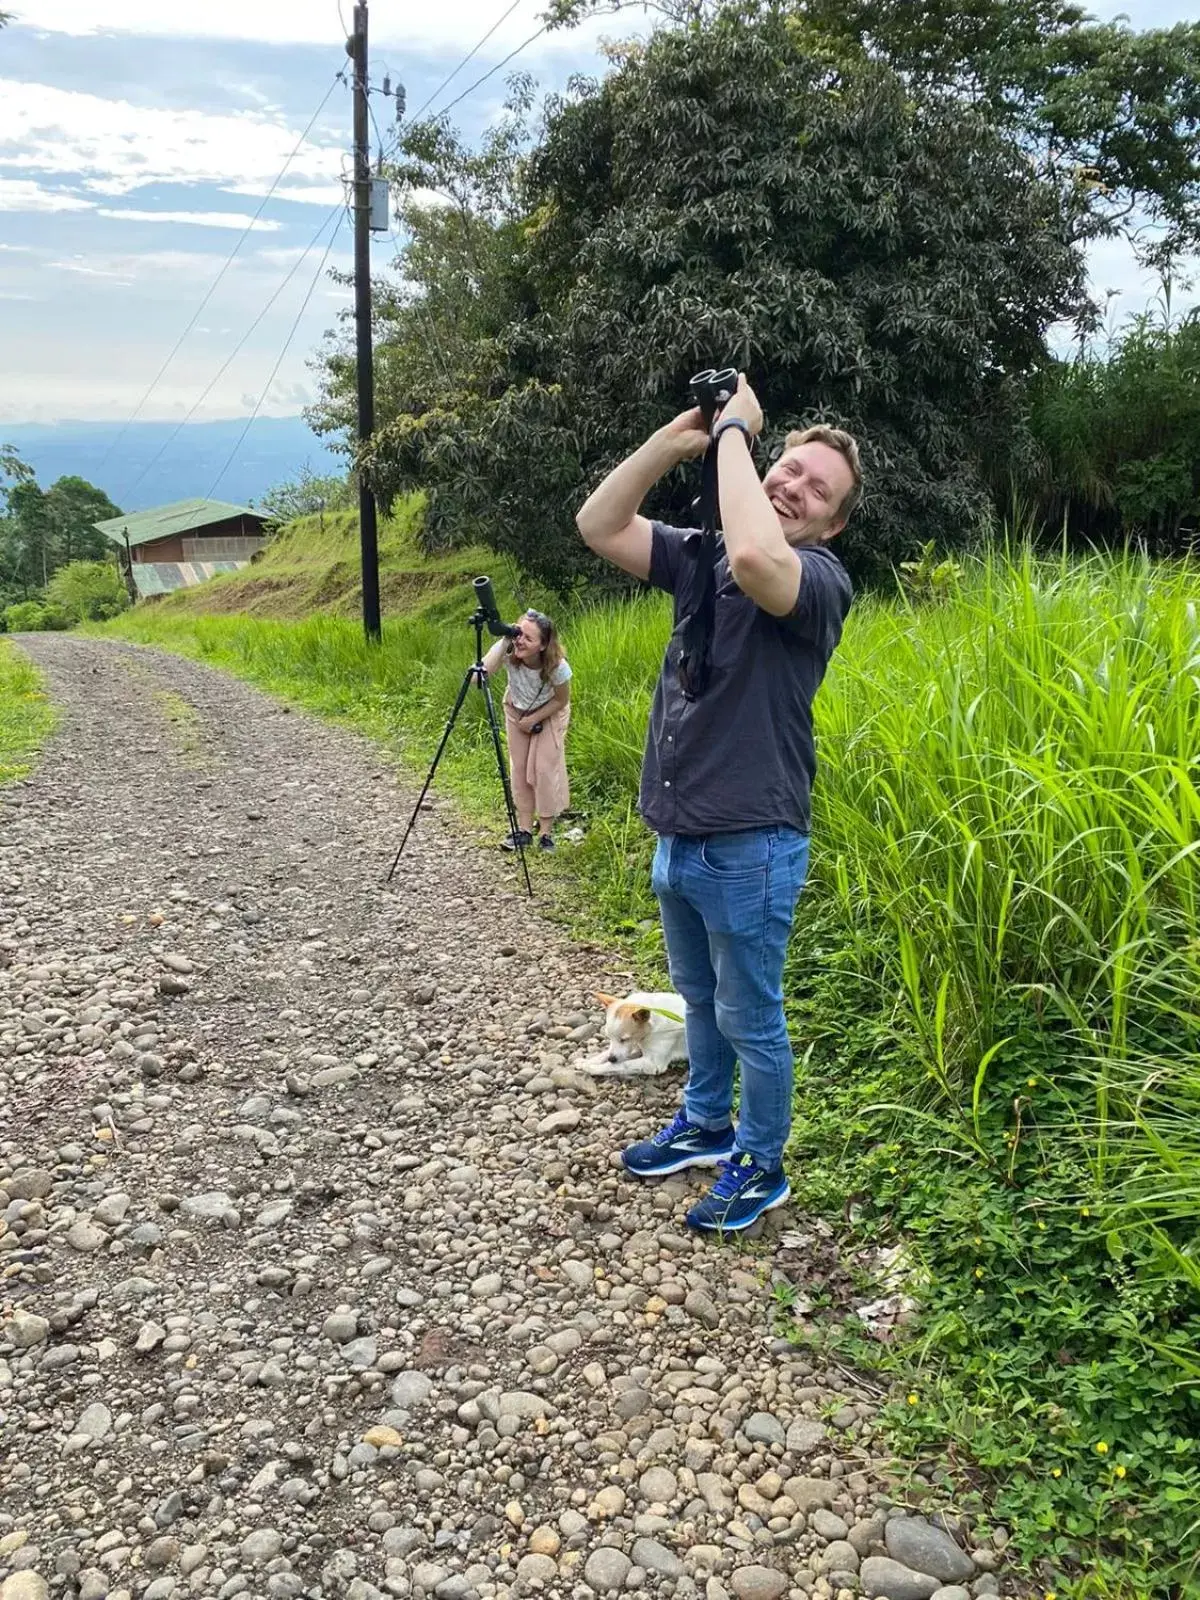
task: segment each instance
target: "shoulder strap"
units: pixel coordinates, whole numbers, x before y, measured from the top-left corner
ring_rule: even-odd
[[[715,629],[715,570],[717,562],[718,481],[716,444],[710,442],[703,459],[699,506],[702,536],[689,579],[685,615],[679,626],[680,648],[677,660],[677,672],[685,697],[695,701],[706,691],[711,675],[712,642]]]

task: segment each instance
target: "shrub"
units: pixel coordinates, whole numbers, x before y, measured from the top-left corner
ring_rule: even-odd
[[[47,600],[64,611],[72,623],[107,620],[117,615],[129,605],[129,597],[116,566],[108,561],[73,561],[60,568],[52,577],[46,591]]]

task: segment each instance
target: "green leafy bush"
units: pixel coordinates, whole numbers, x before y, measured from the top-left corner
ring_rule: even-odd
[[[3,613],[7,631],[14,632],[59,631],[71,627],[71,619],[61,605],[33,600],[27,600],[8,606]]]
[[[73,625],[83,621],[104,621],[117,615],[130,604],[128,593],[117,567],[110,561],[74,561],[63,566],[53,575],[46,589],[47,600],[65,612]]]

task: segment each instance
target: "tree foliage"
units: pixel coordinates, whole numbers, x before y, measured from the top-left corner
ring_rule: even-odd
[[[284,524],[302,516],[319,514],[330,511],[350,509],[356,504],[356,486],[347,476],[317,475],[305,465],[294,478],[275,485],[262,496],[261,507],[277,524]]]
[[[49,604],[61,608],[73,624],[86,621],[102,621],[118,615],[130,605],[130,598],[120,572],[113,561],[73,560],[57,569],[46,588],[46,599]]]
[[[120,510],[101,489],[75,475],[61,476],[47,491],[40,488],[32,469],[10,448],[0,448],[0,476],[8,481],[0,493],[0,598],[25,598],[45,588],[58,568],[74,560],[97,561],[109,554],[108,542],[95,530],[95,522],[120,515]]]
[[[1161,316],[1149,313],[1133,318],[1107,351],[1056,363],[1042,375],[1034,394],[1033,423],[1040,450],[1040,471],[1034,481],[1040,513],[1077,537],[1105,544],[1136,537],[1157,553],[1181,553],[1194,548],[1200,521],[1200,311],[1174,321],[1166,308]]]
[[[399,262],[399,278],[382,278],[373,287],[376,411],[382,422],[453,407],[466,393],[504,383],[506,367],[500,338],[510,321],[536,308],[523,287],[525,231],[518,174],[528,136],[532,86],[527,78],[515,77],[506,113],[489,127],[476,151],[468,147],[445,124],[425,122],[408,129],[391,176],[398,199],[397,220],[408,240]],[[321,360],[322,395],[308,417],[318,432],[353,436],[355,425],[355,359],[352,313],[345,313],[343,334],[330,340]]]
[[[846,425],[863,440],[871,493],[847,549],[860,570],[913,555],[928,538],[958,544],[986,506],[985,469],[1019,446],[1024,378],[1044,360],[1044,330],[1082,303],[1077,186],[1034,175],[1020,146],[980,113],[942,94],[920,91],[885,63],[814,47],[811,31],[776,9],[731,2],[702,24],[665,30],[622,55],[603,84],[583,83],[548,105],[542,133],[527,158],[501,142],[485,187],[446,129],[417,129],[408,137],[406,184],[452,195],[456,203],[415,213],[395,362],[416,377],[400,405],[390,407],[365,464],[383,495],[419,485],[429,492],[431,538],[485,540],[562,589],[583,569],[572,513],[597,477],[683,404],[691,371],[730,360],[746,368],[765,403],[775,443],[790,426],[822,419]],[[685,521],[696,484],[686,472],[662,487],[655,509]],[[449,358],[438,383],[436,361],[443,337]]]
[[[1124,17],[1100,23],[1071,0],[801,0],[801,16],[817,35],[892,65],[917,87],[955,94],[1019,137],[1041,172],[1077,182],[1085,201],[1078,214],[1082,233],[1095,235],[1125,227],[1141,244],[1142,257],[1163,266],[1200,245],[1200,23],[1135,31]]]

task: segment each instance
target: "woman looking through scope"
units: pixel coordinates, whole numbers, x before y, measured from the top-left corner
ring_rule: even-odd
[[[501,667],[507,668],[508,685],[503,701],[518,832],[502,841],[502,848],[511,850],[532,845],[535,812],[538,822],[540,850],[554,850],[553,822],[569,805],[569,784],[565,758],[565,738],[570,716],[570,681],[572,676],[551,618],[532,608],[514,626],[513,636],[497,640],[482,660],[489,676]]]

